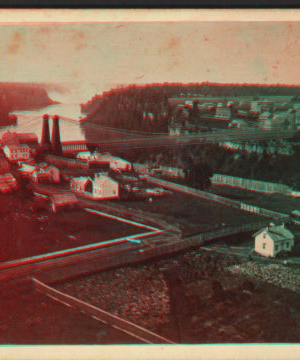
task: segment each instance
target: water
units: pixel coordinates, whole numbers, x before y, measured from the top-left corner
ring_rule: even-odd
[[[50,119],[49,123],[50,127],[50,136],[52,131],[52,116],[56,115],[78,121],[78,123],[74,122],[69,122],[61,119],[59,123],[60,127],[61,140],[62,142],[67,141],[85,140],[84,135],[80,127],[79,119],[82,115],[78,104],[67,104],[59,104],[53,105],[40,109],[29,111],[17,111],[13,113],[18,116],[18,122],[17,126],[11,126],[0,128],[0,136],[8,130],[12,131],[21,132],[32,132],[36,134],[40,141],[42,133],[42,118],[44,114],[50,115]]]

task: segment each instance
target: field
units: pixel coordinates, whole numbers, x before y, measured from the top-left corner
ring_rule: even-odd
[[[300,198],[279,194],[269,194],[243,189],[235,188],[230,186],[220,185],[214,185],[208,190],[215,194],[233,199],[233,200],[242,201],[249,204],[267,209],[287,214],[296,209],[300,209]]]
[[[232,268],[248,266],[240,257],[209,252],[200,248],[187,253],[139,265],[121,268],[76,279],[55,285],[60,290],[155,332],[178,343],[193,344],[218,343],[252,343],[275,342],[287,343],[300,341],[300,322],[299,289],[295,292],[285,288],[289,283],[289,272],[282,269],[281,287],[268,284],[264,278],[250,278],[240,273],[231,274]]]
[[[138,340],[98,321],[92,318],[66,306],[39,293],[23,294],[21,298],[16,298],[5,300],[1,300],[0,327],[0,344],[36,345],[45,344],[53,345],[57,344],[66,345],[84,344],[88,345],[97,344],[129,344],[133,341],[138,343]]]
[[[43,210],[36,212],[31,211],[24,204],[21,199],[14,195],[1,195],[0,219],[1,231],[0,237],[2,248],[0,255],[0,262],[14,260],[82,246],[102,242],[145,232],[145,229],[116,220],[81,210],[61,212],[54,214]]]
[[[152,204],[148,201],[120,201],[117,203],[136,210],[140,210],[161,216],[162,219],[172,224],[179,226],[184,234],[186,235],[203,232],[219,226],[243,224],[260,222],[266,219],[266,218],[217,203],[179,192],[173,192],[173,194],[167,195],[161,198],[154,198]]]

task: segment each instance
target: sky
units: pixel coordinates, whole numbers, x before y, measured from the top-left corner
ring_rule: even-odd
[[[73,92],[68,95],[79,101],[86,101],[94,95],[117,85],[174,82],[256,83],[300,85],[300,74],[297,70],[300,63],[300,21],[232,21],[230,17],[225,17],[220,21],[197,20],[187,21],[135,21],[122,21],[117,18],[107,22],[90,21],[67,23],[47,20],[37,23],[19,22],[0,22],[0,81],[58,83],[67,84]]]

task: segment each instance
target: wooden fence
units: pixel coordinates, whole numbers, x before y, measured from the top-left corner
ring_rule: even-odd
[[[167,339],[144,328],[116,316],[83,301],[61,292],[49,286],[34,278],[32,278],[36,290],[44,294],[49,297],[53,298],[63,303],[71,306],[102,322],[106,323],[146,343],[151,344],[175,344],[175,343]]]
[[[223,185],[227,185],[255,191],[270,193],[277,193],[286,194],[291,193],[292,189],[288,186],[283,184],[273,183],[255,180],[247,179],[231,176],[225,175],[215,174],[211,180],[212,184]]]

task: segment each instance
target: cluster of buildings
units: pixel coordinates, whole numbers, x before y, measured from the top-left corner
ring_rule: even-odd
[[[287,104],[275,104],[274,102],[265,100],[253,101],[249,103],[249,110],[242,110],[236,107],[234,103],[230,101],[225,105],[219,103],[216,109],[215,119],[231,121],[228,125],[229,128],[245,128],[253,126],[267,130],[297,130],[297,124],[296,113],[295,109]]]
[[[215,119],[224,120],[229,120],[233,118],[234,112],[234,103],[231,101],[224,106],[222,103],[218,103],[217,107],[216,108]]]
[[[103,163],[107,163],[109,164],[109,168],[113,170],[128,171],[132,170],[132,166],[131,163],[121,158],[112,155],[108,153],[100,153],[96,151],[92,153],[90,152],[81,152],[77,154],[76,158],[80,160],[86,160],[84,161]]]
[[[38,146],[38,139],[36,135],[32,133],[28,133],[18,134],[14,132],[8,131],[2,135],[1,143],[0,166],[0,192],[9,192],[18,188],[18,183],[16,179],[12,174],[11,170],[14,165],[20,162],[25,161],[29,161],[33,158],[33,154],[35,153]]]
[[[169,132],[170,136],[186,135],[199,131],[201,123],[201,119],[206,121],[211,120],[211,127],[224,127],[240,129],[252,127],[268,130],[297,130],[298,126],[297,122],[296,111],[293,106],[286,103],[276,103],[267,100],[247,101],[231,101],[219,102],[218,104],[210,103],[195,102],[195,100],[186,100],[185,102],[177,105],[174,110],[169,127]],[[200,116],[200,123],[189,123],[191,111],[191,109],[196,107]]]
[[[132,164],[124,159],[104,153],[84,151],[77,154],[76,158],[64,157],[62,153],[62,148],[60,139],[59,120],[57,116],[53,117],[52,135],[50,140],[49,116],[44,114],[41,143],[34,133],[25,133],[7,132],[2,136],[1,143],[2,154],[0,154],[0,193],[17,189],[20,181],[24,181],[28,189],[33,189],[34,200],[38,201],[56,212],[58,207],[72,206],[78,204],[78,195],[96,200],[107,199],[116,199],[120,197],[120,191],[131,193],[142,193],[140,186],[142,182],[132,172]],[[148,189],[144,189],[145,196],[161,195],[152,192]]]
[[[289,156],[294,155],[295,151],[292,144],[287,141],[283,140],[271,140],[273,141],[268,141],[264,143],[255,141],[247,142],[232,142],[228,141],[219,143],[219,146],[224,147],[231,150],[240,151],[244,151],[248,153],[252,153],[261,154],[266,153],[270,155],[280,155]]]

